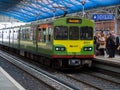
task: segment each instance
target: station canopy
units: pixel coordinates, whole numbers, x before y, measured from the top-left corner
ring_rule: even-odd
[[[70,14],[82,11],[84,5],[84,9],[86,10],[96,8],[110,6],[114,5],[118,5],[120,4],[120,0],[0,0],[0,15],[2,15],[17,19],[24,22],[30,22],[43,19],[52,18],[52,17],[64,15],[65,13]]]

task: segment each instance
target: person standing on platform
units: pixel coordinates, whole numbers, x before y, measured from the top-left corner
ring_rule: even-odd
[[[95,50],[95,54],[96,56],[100,55],[99,48],[99,44],[100,46],[99,41],[100,37],[101,37],[99,33],[97,32],[95,36],[94,37]]]
[[[104,53],[106,45],[106,40],[105,35],[106,34],[102,33],[101,32],[100,43],[99,47],[100,55],[104,56],[105,55],[105,51]]]
[[[109,32],[106,36],[106,54],[109,55],[109,48],[110,50],[109,43],[108,42],[110,38],[108,37],[110,37],[110,33]]]
[[[120,44],[118,34],[116,37],[116,50],[118,48],[119,44]]]
[[[107,43],[107,47],[109,51],[109,54],[108,52],[109,56],[108,58],[114,58],[115,56],[116,44],[116,38],[114,34],[114,31],[112,31],[111,30],[110,35],[107,40],[106,45]]]

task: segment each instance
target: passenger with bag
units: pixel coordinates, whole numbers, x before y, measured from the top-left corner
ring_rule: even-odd
[[[106,39],[104,33],[102,33],[100,39],[100,43],[99,47],[100,55],[104,56],[105,55],[105,51],[104,53],[106,46]]]
[[[100,55],[99,48],[100,42],[99,44],[100,34],[98,33],[96,33],[96,36],[94,37],[95,43],[94,41],[95,47],[95,54],[96,56]]]

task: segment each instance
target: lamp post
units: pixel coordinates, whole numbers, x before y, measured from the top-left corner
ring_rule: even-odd
[[[55,14],[56,10],[57,9],[53,10],[53,21],[55,18]]]
[[[84,6],[86,2],[84,0],[82,1],[81,2],[82,6],[82,10],[83,16],[82,16],[83,18],[85,13],[84,10]]]
[[[36,21],[35,30],[33,30],[33,32],[34,42],[36,47],[36,51],[38,51],[38,40],[37,42],[38,34],[38,21],[39,13],[36,13]],[[35,0],[36,4],[36,10],[38,7],[38,3],[37,5],[38,1],[39,0]],[[33,27],[34,29],[34,26]],[[34,36],[34,34],[35,34],[35,35]]]

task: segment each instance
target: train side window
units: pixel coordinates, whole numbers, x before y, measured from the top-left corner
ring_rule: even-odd
[[[54,39],[59,40],[67,40],[68,38],[68,27],[66,26],[58,26],[54,28]]]
[[[80,39],[83,40],[92,40],[93,38],[93,28],[92,27],[84,26],[86,27],[81,27],[80,30]]]
[[[79,27],[73,26],[69,28],[69,39],[72,40],[78,40],[79,38]]]

